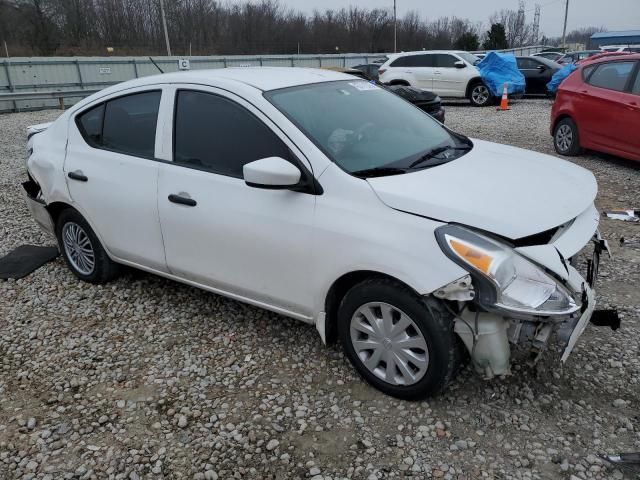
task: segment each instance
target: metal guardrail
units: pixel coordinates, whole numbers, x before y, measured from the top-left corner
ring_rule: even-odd
[[[157,74],[158,70],[154,62],[165,72],[178,71],[178,57],[153,57],[154,63],[147,57],[18,57],[0,60],[0,112],[5,112],[70,106],[71,102],[64,100],[81,98],[108,86],[132,79]],[[370,63],[385,56],[385,54],[364,53],[360,54],[290,55],[226,56],[187,57],[192,70],[241,66],[338,67],[351,67],[359,64]],[[543,50],[543,45],[497,51],[519,55],[527,55]]]

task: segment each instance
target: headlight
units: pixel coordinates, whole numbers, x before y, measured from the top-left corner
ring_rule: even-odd
[[[565,315],[575,312],[579,307],[566,289],[540,267],[517,253],[514,249],[494,240],[458,226],[448,225],[436,229],[437,240],[446,255],[472,274],[474,278],[480,280],[478,301],[485,306],[506,309],[514,312],[538,315]]]

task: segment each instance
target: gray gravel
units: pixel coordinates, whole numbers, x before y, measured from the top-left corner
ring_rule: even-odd
[[[601,228],[613,247],[614,259],[603,261],[599,289],[600,305],[618,305],[624,322],[621,330],[589,329],[562,370],[550,359],[535,369],[521,367],[509,378],[485,382],[466,369],[442,397],[412,404],[386,397],[362,383],[337,347],[323,348],[314,328],[271,313],[140,272],[130,272],[106,287],[79,283],[58,259],[21,281],[0,282],[0,478],[226,479],[231,478],[346,478],[369,479],[405,477],[459,479],[619,479],[623,474],[603,464],[597,452],[640,451],[640,248],[618,246],[619,236],[640,241],[640,226],[604,219]],[[19,183],[23,179],[24,126],[55,119],[57,111],[0,115],[0,255],[23,243],[51,244],[31,220],[20,196]],[[514,103],[508,113],[459,105],[447,106],[447,125],[467,135],[553,153],[548,130],[550,103],[546,100],[525,100]],[[640,169],[630,163],[592,154],[572,160],[596,173],[600,186],[598,208],[640,207]]]

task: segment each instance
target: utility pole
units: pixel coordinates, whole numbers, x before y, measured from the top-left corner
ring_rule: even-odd
[[[394,20],[394,53],[398,52],[397,51],[397,17],[396,0],[394,0],[393,14]]]
[[[164,4],[164,0],[160,0],[161,14],[163,26],[166,45],[167,51],[167,56],[171,56],[171,51],[169,38],[168,33],[165,13]]]
[[[564,24],[562,38],[562,47],[566,49],[566,34],[567,20],[569,4],[569,0],[566,0],[565,13],[564,20]]]
[[[6,40],[3,41],[4,45],[4,51],[5,49],[6,58],[9,58],[9,54]]]
[[[536,4],[535,7],[534,21],[533,30],[533,41],[534,45],[538,44],[539,35],[539,31],[540,15],[541,8],[540,4]]]

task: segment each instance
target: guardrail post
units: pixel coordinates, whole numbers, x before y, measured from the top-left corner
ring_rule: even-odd
[[[137,63],[135,59],[132,60],[132,61],[134,69],[135,78],[139,78],[138,67],[137,68]]]
[[[74,63],[75,63],[79,80],[79,84],[81,88],[84,88],[84,84],[80,66],[79,64],[79,60],[77,58]]]
[[[59,105],[61,110],[64,110],[65,108],[64,102],[64,98],[65,97],[61,96],[59,98]]]
[[[5,70],[8,84],[10,91],[14,93],[15,89],[12,83],[9,66],[9,60],[6,60],[2,63],[4,63]],[[13,110],[14,112],[18,112],[17,103],[14,99],[13,101]]]

